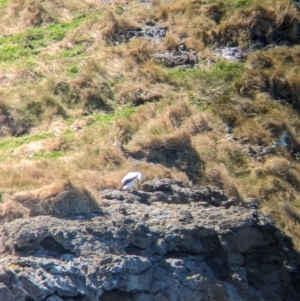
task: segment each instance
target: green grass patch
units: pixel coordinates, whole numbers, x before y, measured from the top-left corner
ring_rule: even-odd
[[[72,48],[67,50],[63,50],[62,53],[63,56],[69,58],[77,56],[82,56],[85,52],[85,47],[82,45],[77,45]]]
[[[168,73],[168,79],[170,80],[175,79],[179,79],[192,78],[205,75],[206,71],[202,69],[198,68],[176,68],[174,69],[170,69],[170,71]]]
[[[251,6],[256,4],[259,2],[256,0],[224,0],[226,1],[222,0],[225,2],[223,2],[226,6],[227,9],[232,8],[243,8]]]
[[[169,132],[164,128],[163,128],[156,126],[152,126],[149,131],[150,133],[155,135],[160,136],[167,134],[169,134]]]
[[[34,53],[30,48],[26,48],[21,45],[7,44],[3,44],[5,45],[0,45],[0,61],[9,61],[17,59],[21,57],[29,56],[30,55]]]
[[[235,1],[235,7],[240,8],[244,7],[248,7],[252,5],[253,3],[253,1],[249,0],[239,0]]]
[[[204,112],[202,111],[207,111],[211,109],[211,104],[209,102],[205,102],[199,97],[199,93],[189,92],[188,93],[189,102],[195,106],[198,110]]]
[[[78,73],[80,71],[80,67],[76,65],[74,65],[70,66],[67,70],[67,74],[70,76],[71,76]]]
[[[56,151],[50,152],[40,151],[35,153],[33,159],[37,160],[42,159],[57,159],[66,155],[66,153],[62,151]]]
[[[99,124],[108,123],[115,119],[120,118],[125,118],[131,115],[135,112],[135,108],[130,105],[124,105],[122,106],[118,106],[116,107],[114,112],[105,114],[101,113],[97,113],[92,115],[91,122],[93,124]]]
[[[0,0],[0,9],[6,6],[8,2],[8,0]]]
[[[0,9],[4,8],[7,4],[9,0],[0,0]]]
[[[50,133],[42,133],[44,134],[30,135],[25,135],[21,137],[18,137],[8,138],[0,140],[0,151],[3,151],[9,149],[18,147],[24,144],[30,143],[31,142],[45,139],[49,138],[54,137],[54,134]]]
[[[183,84],[188,84],[189,82],[202,80],[209,84],[209,83],[213,85],[217,80],[223,80],[228,81],[238,77],[242,75],[244,71],[244,65],[239,62],[232,62],[220,61],[212,66],[211,69],[191,68],[192,69],[180,68],[168,71],[167,81],[171,82],[175,82]]]
[[[62,40],[66,35],[69,31],[77,27],[82,23],[87,20],[93,16],[88,16],[79,18],[67,23],[59,23],[51,24],[45,27],[40,27],[27,29],[17,34],[10,36],[0,37],[0,61],[11,61],[21,57],[24,57],[32,55],[37,55],[41,49],[47,47],[50,43]],[[72,48],[74,49],[64,51],[63,55],[67,57],[72,57],[84,53],[84,46],[79,45]],[[1,7],[1,0],[0,1],[0,9]]]
[[[213,73],[242,73],[244,70],[244,66],[242,63],[238,62],[234,62],[220,61],[213,65],[211,71]]]

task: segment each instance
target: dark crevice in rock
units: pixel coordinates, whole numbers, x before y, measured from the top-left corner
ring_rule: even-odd
[[[72,301],[70,300],[75,301],[88,301],[91,299],[88,299],[84,296],[78,296],[76,297],[72,297],[72,299],[71,299],[68,297],[60,297],[62,300],[67,301]]]
[[[298,271],[290,274],[292,281],[291,279],[291,284],[294,290],[298,295],[300,301],[300,275]]]
[[[164,256],[166,259],[174,259],[185,258],[191,256],[199,256],[200,254],[195,252],[187,251],[171,251],[167,252]]]
[[[228,263],[226,259],[226,258],[223,257],[219,258],[217,254],[216,257],[211,257],[205,258],[205,262],[207,265],[213,272],[216,278],[216,279],[224,281],[229,279],[230,273],[230,272]]]
[[[62,244],[58,242],[52,237],[46,237],[39,243],[37,242],[32,240],[28,241],[26,245],[20,247],[16,245],[15,247],[15,251],[18,255],[23,256],[33,255],[44,257],[42,256],[49,257],[60,257],[61,255],[68,254],[75,254],[69,250],[65,249]]]
[[[291,281],[291,276],[297,268],[294,259],[290,257],[289,251],[283,249],[281,244],[279,244],[277,240],[264,246],[259,246],[251,250],[251,254],[244,254],[245,263],[246,263],[247,276],[249,285],[261,292],[263,297],[267,300],[282,300],[282,295],[287,294],[287,296],[300,296],[300,277],[293,277],[293,281]],[[297,300],[289,297],[283,300]],[[289,242],[285,242],[287,246]]]
[[[212,271],[217,279],[223,281],[229,278],[230,274],[230,270],[227,259],[228,255],[223,248],[221,244],[217,235],[213,235],[215,236],[210,236],[202,238],[201,237],[201,242],[203,246],[203,253],[205,262],[207,265]]]
[[[134,296],[135,295],[131,293],[123,292],[115,289],[113,290],[104,292],[99,299],[99,301],[132,301]]]
[[[71,251],[64,248],[61,244],[51,237],[45,237],[41,242],[40,244],[44,250],[52,254],[56,254],[57,253],[59,255],[68,254],[72,254],[72,252]]]
[[[124,247],[124,251],[125,251],[127,255],[135,255],[139,256],[143,255],[143,251],[145,251],[145,249],[134,245],[130,245],[125,248]]]
[[[71,296],[64,297],[66,296],[60,296],[60,295],[56,293],[50,296],[48,296],[44,299],[40,301],[56,301],[60,300],[67,301],[90,301],[91,299],[85,297],[87,296],[75,296],[69,297]],[[36,300],[31,300],[34,301]]]
[[[27,253],[32,252],[32,251],[37,249],[37,245],[36,247],[35,242],[36,241],[30,240],[28,241],[27,241],[26,245],[21,247],[18,247],[18,245],[14,245],[14,249],[16,253]]]

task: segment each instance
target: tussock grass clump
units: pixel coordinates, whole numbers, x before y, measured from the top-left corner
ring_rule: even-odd
[[[118,43],[127,42],[129,38],[127,34],[129,30],[135,30],[140,28],[139,24],[133,20],[122,16],[115,15],[112,11],[108,11],[105,16],[103,20],[103,24],[104,24],[102,32],[102,36],[105,41],[109,44],[113,44]]]
[[[249,67],[249,68],[254,70],[261,69],[270,69],[274,67],[274,59],[267,53],[263,51],[257,51],[253,53],[247,58],[247,64]]]
[[[130,154],[135,157],[142,158],[146,158],[147,161],[152,163],[165,165],[167,167],[175,167],[179,170],[186,173],[190,180],[198,179],[203,168],[203,163],[198,153],[197,153],[192,145],[190,134],[184,131],[178,131],[174,133],[162,135],[159,136],[151,134],[146,138],[141,138],[132,145],[129,149]]]
[[[170,107],[167,111],[167,117],[170,121],[174,129],[179,128],[180,128],[184,120],[192,114],[192,111],[190,106],[187,102],[183,101],[178,101]]]
[[[293,205],[286,202],[280,204],[285,213],[286,213],[291,220],[298,224],[300,224],[300,211],[294,206]]]
[[[163,39],[163,46],[161,50],[164,51],[175,49],[180,45],[181,41],[177,34],[174,34],[170,32],[167,32],[166,36]]]
[[[270,93],[273,98],[278,99],[289,99],[292,103],[293,99],[293,95],[291,93],[292,88],[289,81],[284,77],[282,73],[278,71],[273,72],[263,70],[261,71],[249,70],[245,75],[242,81],[240,86],[237,86],[241,94],[247,96],[253,97],[257,92],[266,92]]]
[[[66,112],[63,106],[55,99],[51,97],[47,96],[41,96],[43,97],[39,100],[28,101],[26,105],[26,110],[36,118],[39,120],[44,119],[46,119],[54,115],[59,115],[63,117],[66,117]]]
[[[152,85],[145,83],[130,84],[130,86],[127,82],[125,85],[121,85],[117,88],[121,90],[117,93],[117,101],[122,104],[131,104],[135,106],[137,106],[148,102],[152,102],[157,101],[162,98],[165,93],[161,87],[157,85]]]
[[[187,130],[191,135],[196,135],[207,131],[211,131],[212,130],[214,125],[210,122],[210,120],[207,114],[201,113],[197,113],[199,114],[191,115],[192,116],[186,118],[182,126],[182,128]]]
[[[8,1],[7,5],[4,7],[0,16],[1,30],[2,34],[11,34],[29,27],[33,27],[43,25],[52,22],[68,22],[77,17],[77,18],[91,12],[91,7],[88,3],[76,0],[64,1],[56,1],[46,2],[38,0],[28,0],[24,1],[18,0]]]
[[[274,202],[266,204],[262,207],[262,211],[270,216],[274,220],[279,227],[285,231],[285,233],[291,237],[296,248],[299,249],[300,240],[299,229],[300,231],[299,215],[300,211],[299,202],[300,201],[298,197],[294,197],[292,193],[283,193],[282,195],[278,195],[277,202]]]
[[[28,216],[44,215],[67,216],[73,216],[77,214],[83,215],[95,212],[100,211],[98,204],[89,194],[84,188],[77,187],[68,182],[60,183],[55,183],[37,190],[20,192],[10,195],[5,195],[3,199],[2,209],[3,211],[2,215],[4,215],[8,219],[10,214],[12,219],[17,215],[22,216],[22,211]]]
[[[236,87],[240,94],[244,96],[255,97],[256,94],[263,92],[269,93],[270,96],[281,104],[292,104],[298,111],[300,107],[299,93],[300,93],[299,89],[300,77],[299,78],[296,65],[299,61],[299,47],[297,46],[292,48],[283,47],[277,50],[276,48],[268,51],[261,51],[251,54],[247,60],[249,68],[246,71],[242,78],[235,83]]]
[[[285,180],[287,185],[292,185],[296,190],[300,190],[300,178],[298,173],[299,171],[297,167],[296,168],[291,166],[291,162],[289,161],[285,158],[278,158],[274,157],[267,160],[262,169],[262,172],[282,179]]]
[[[108,82],[100,78],[96,79],[88,75],[84,74],[79,74],[77,77],[69,81],[60,81],[55,84],[54,89],[54,94],[58,96],[65,105],[69,108],[75,108],[91,110],[100,110],[100,109],[109,111],[110,107],[109,100],[113,97],[113,93]]]
[[[239,139],[246,139],[246,141],[251,143],[253,145],[268,145],[269,143],[269,134],[267,130],[259,123],[258,123],[253,119],[249,118],[240,124],[238,128],[234,132],[235,137]],[[279,136],[275,138],[281,137]],[[251,131],[248,130],[251,129]]]
[[[255,42],[261,43],[264,45],[269,44],[286,42],[294,44],[299,40],[297,27],[299,22],[299,16],[292,2],[293,1],[285,1],[285,7],[283,10],[280,4],[274,7],[274,5],[257,5],[252,7],[235,10],[232,16],[220,23],[215,32],[215,39],[223,45],[234,45],[242,47],[246,47]],[[278,3],[281,1],[276,1],[274,2]]]
[[[128,45],[128,50],[127,48],[126,54],[133,59],[136,64],[141,64],[147,62],[151,57],[153,52],[153,48],[148,41],[144,40],[140,41],[139,39],[133,39]]]
[[[0,221],[3,223],[11,221],[18,218],[26,218],[30,216],[29,212],[30,210],[18,202],[17,202],[10,198],[6,198],[6,196],[4,196],[4,200],[0,205],[1,214],[0,217]]]
[[[142,127],[146,129],[146,132],[151,126],[152,121],[155,123],[158,119],[158,123],[160,123],[160,118],[161,106],[165,108],[166,104],[157,103],[157,105],[154,103],[147,103],[149,104],[139,106],[134,112],[133,114],[127,115],[120,118],[116,118],[113,122],[113,131],[115,139],[123,144],[129,143],[135,136],[139,138],[140,130]],[[150,123],[149,128],[147,125]]]
[[[206,166],[205,171],[205,175],[206,183],[209,185],[216,187],[225,191],[228,196],[233,197],[239,202],[243,200],[243,196],[240,191],[240,189],[238,185],[238,183],[230,174],[228,170],[224,164],[219,164],[211,163]]]
[[[125,163],[126,159],[124,155],[118,148],[112,146],[102,145],[103,146],[88,147],[86,151],[82,155],[75,159],[74,163],[76,164],[78,169],[83,169],[107,171],[114,171],[122,167]]]
[[[28,132],[29,128],[31,127],[31,123],[29,117],[22,114],[22,110],[19,108],[10,106],[6,103],[0,103],[0,117],[1,123],[0,136],[20,136]]]

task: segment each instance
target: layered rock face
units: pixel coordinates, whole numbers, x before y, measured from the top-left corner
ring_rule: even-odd
[[[0,272],[0,300],[7,301],[172,301],[216,301],[299,300],[300,280],[296,255],[288,238],[281,233],[268,218],[262,215],[252,206],[245,207],[237,206],[235,201],[229,199],[220,192],[206,188],[193,189],[185,188],[178,182],[170,180],[154,180],[144,184],[140,192],[103,191],[102,213],[85,216],[74,216],[67,218],[59,218],[52,216],[38,216],[27,219],[18,219],[4,224],[0,229],[1,247]]]

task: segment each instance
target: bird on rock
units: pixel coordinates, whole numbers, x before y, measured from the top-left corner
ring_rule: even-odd
[[[121,182],[123,185],[122,190],[129,190],[133,189],[135,185],[135,181],[138,180],[140,183],[143,179],[142,174],[138,172],[130,172],[125,176],[124,177]]]

